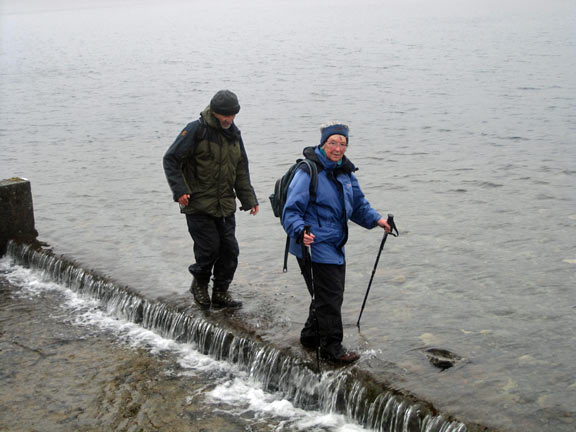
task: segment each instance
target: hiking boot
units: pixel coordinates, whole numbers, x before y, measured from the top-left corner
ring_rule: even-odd
[[[199,280],[194,276],[191,286],[190,291],[193,295],[195,302],[199,305],[201,309],[205,310],[210,308],[211,302],[208,292],[208,282]]]
[[[214,280],[214,284],[212,294],[212,304],[214,308],[242,308],[242,302],[233,299],[228,292],[228,290],[231,280]]]
[[[316,336],[309,337],[307,336],[301,336],[300,338],[300,342],[302,346],[306,349],[315,349],[318,347],[317,338]]]
[[[359,354],[353,351],[348,351],[342,347],[335,355],[331,354],[326,351],[321,352],[323,358],[328,361],[333,363],[340,364],[350,364],[356,361],[360,358]]]
[[[212,306],[216,308],[242,308],[242,301],[237,301],[232,298],[228,292],[224,291],[215,291],[214,289],[212,296]]]
[[[330,360],[335,363],[346,364],[350,364],[356,361],[360,358],[359,354],[353,351],[345,351],[344,353]]]

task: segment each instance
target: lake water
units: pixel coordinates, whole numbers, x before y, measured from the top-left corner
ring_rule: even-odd
[[[192,243],[160,168],[162,155],[186,123],[195,119],[216,91],[226,87],[238,93],[242,109],[236,120],[243,133],[261,211],[255,218],[241,212],[236,216],[242,256],[232,291],[246,303],[237,315],[273,344],[293,345],[306,315],[307,293],[293,259],[287,274],[281,273],[285,235],[266,201],[275,181],[306,146],[319,142],[319,124],[333,120],[347,121],[352,131],[347,155],[359,167],[358,178],[371,204],[383,213],[394,212],[401,236],[387,240],[358,332],[355,325],[383,233],[351,226],[344,314],[346,344],[365,353],[360,365],[393,380],[395,386],[420,396],[458,419],[519,431],[573,431],[576,426],[576,370],[573,359],[576,342],[576,139],[576,5],[569,1],[534,2],[424,1],[190,1],[129,0],[44,2],[5,0],[0,5],[0,178],[19,176],[31,179],[39,238],[64,254],[152,298],[191,300],[184,296],[191,279],[186,269],[192,260]],[[463,358],[457,366],[441,373],[429,364],[423,349],[444,348]]]

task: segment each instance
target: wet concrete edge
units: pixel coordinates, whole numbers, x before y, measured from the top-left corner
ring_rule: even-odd
[[[369,391],[378,394],[388,391],[395,396],[399,397],[408,402],[419,405],[433,416],[443,416],[447,421],[465,423],[468,432],[507,432],[501,429],[497,429],[476,423],[470,423],[465,420],[441,411],[430,402],[419,397],[403,389],[396,388],[393,382],[388,382],[377,377],[368,371],[355,366],[349,369],[355,378],[361,381]],[[206,319],[190,314],[193,319],[202,319],[213,325],[231,333],[237,337],[242,337],[273,348],[280,352],[281,354],[295,358],[303,364],[312,365],[302,350],[291,350],[285,347],[279,347],[266,340],[258,334],[258,330],[250,327],[247,323],[232,316],[219,315],[218,319],[210,317]],[[60,255],[56,255],[48,244],[29,237],[13,238],[15,242],[32,247],[36,251],[53,256],[68,265],[80,268],[97,279],[114,285],[134,296],[152,303],[160,303],[178,313],[188,314],[187,310],[191,308],[187,305],[179,307],[169,302],[163,302],[147,298],[129,286],[121,284],[109,277],[103,275],[92,269],[87,269],[81,264],[67,257]]]

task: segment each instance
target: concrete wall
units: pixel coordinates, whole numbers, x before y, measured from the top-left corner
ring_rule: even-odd
[[[25,242],[31,242],[35,241],[38,234],[35,228],[31,189],[30,181],[19,178],[10,178],[12,179],[0,180],[0,257],[6,252],[6,247],[8,240],[13,239]]]

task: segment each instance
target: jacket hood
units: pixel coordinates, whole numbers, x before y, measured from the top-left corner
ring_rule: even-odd
[[[303,149],[303,156],[308,159],[312,160],[320,167],[324,169],[330,170],[341,171],[347,173],[353,173],[359,169],[344,155],[342,159],[342,164],[338,165],[337,163],[330,160],[325,156],[320,153],[319,146],[310,146]]]

